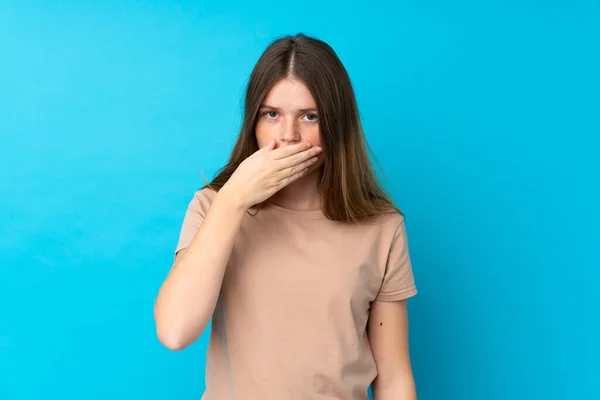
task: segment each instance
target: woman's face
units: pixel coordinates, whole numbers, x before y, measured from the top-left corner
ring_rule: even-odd
[[[273,138],[276,142],[276,148],[282,147],[303,142],[309,142],[314,146],[321,146],[319,127],[319,119],[315,102],[308,88],[301,82],[292,78],[285,78],[274,85],[266,96],[260,108],[255,131],[259,148],[266,146]],[[312,167],[317,166],[319,162]]]

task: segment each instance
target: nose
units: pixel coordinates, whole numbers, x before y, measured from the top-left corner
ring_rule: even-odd
[[[286,120],[282,122],[281,128],[279,132],[279,136],[278,138],[281,144],[282,145],[286,145],[293,144],[300,141],[301,136],[295,121],[292,119]]]

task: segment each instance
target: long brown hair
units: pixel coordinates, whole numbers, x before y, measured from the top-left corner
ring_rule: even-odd
[[[335,221],[358,222],[371,220],[380,215],[399,210],[382,187],[368,155],[375,158],[364,137],[356,100],[348,73],[332,48],[321,40],[302,34],[280,38],[271,43],[260,57],[250,76],[246,91],[243,121],[239,136],[227,163],[207,186],[218,191],[229,179],[241,162],[258,150],[255,128],[260,106],[270,89],[283,78],[292,77],[304,83],[310,91],[315,101],[319,117],[319,127],[324,159],[319,181],[322,197],[323,211],[327,218]]]

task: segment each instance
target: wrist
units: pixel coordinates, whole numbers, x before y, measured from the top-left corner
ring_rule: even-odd
[[[215,201],[217,201],[233,212],[236,213],[241,213],[246,212],[249,207],[244,203],[239,195],[235,193],[225,184],[218,192]]]

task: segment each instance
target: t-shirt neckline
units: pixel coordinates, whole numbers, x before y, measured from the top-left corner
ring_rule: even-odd
[[[287,208],[271,203],[265,203],[265,207],[281,212],[293,215],[308,217],[326,218],[322,210],[296,210]]]

